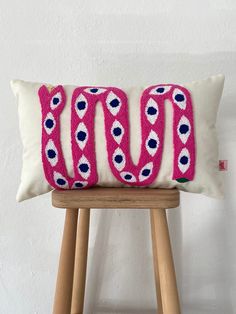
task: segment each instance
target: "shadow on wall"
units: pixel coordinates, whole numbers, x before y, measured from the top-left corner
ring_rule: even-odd
[[[85,313],[102,314],[124,313],[129,314],[156,314],[156,307],[154,277],[149,233],[150,229],[148,222],[149,216],[147,211],[133,213],[129,211],[123,211],[119,214],[117,210],[105,211],[100,211],[97,222],[94,246],[89,253],[88,273],[85,300]],[[184,314],[214,314],[235,314],[235,307],[232,303],[232,296],[234,281],[233,277],[235,256],[234,249],[236,241],[230,237],[230,230],[234,225],[231,215],[235,215],[231,201],[224,201],[220,203],[226,207],[208,210],[205,224],[200,221],[194,222],[194,213],[191,212],[197,208],[189,208],[189,219],[182,214],[183,210],[178,208],[169,211],[168,216],[180,297]],[[125,240],[121,232],[116,237],[121,239],[119,248],[116,243],[112,243],[114,234],[120,229],[123,223],[130,226],[130,232],[125,234]],[[186,228],[193,228],[188,239],[184,238]],[[204,206],[196,215],[204,215]],[[212,210],[218,211],[217,217],[212,214]],[[211,215],[214,217],[212,224],[209,219]],[[184,226],[186,222],[193,225]],[[143,223],[143,227],[136,228]],[[189,194],[188,198],[193,196]]]
[[[149,221],[149,210],[96,210],[95,208],[92,212],[91,222],[95,218],[96,222],[96,226],[90,225],[98,230],[94,233],[94,242],[93,247],[89,249],[87,279],[85,301],[85,313],[102,314],[124,313],[129,314],[156,314],[156,295],[155,291],[151,241],[151,227]],[[181,293],[182,279],[182,229],[181,210],[178,208],[169,210],[168,216],[173,245],[173,251],[178,282]],[[112,243],[113,236],[117,236],[116,243]],[[110,290],[104,290],[104,286],[109,286]],[[126,225],[125,230],[121,225]],[[95,215],[98,216],[96,220]]]
[[[87,281],[85,300],[85,313],[101,314],[104,313],[121,313],[152,314],[156,313],[155,287],[151,248],[151,232],[149,220],[149,215],[147,210],[98,210],[101,212],[94,214],[98,216],[94,244],[89,253]],[[150,303],[154,305],[150,309]]]

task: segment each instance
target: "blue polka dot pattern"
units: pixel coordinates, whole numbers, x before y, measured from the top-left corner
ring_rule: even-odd
[[[88,182],[86,181],[75,181],[72,186],[72,189],[81,189],[87,186],[88,184]]]
[[[189,130],[189,126],[185,124],[184,124],[180,126],[179,130],[181,134],[186,134]]]
[[[117,120],[115,120],[112,125],[111,129],[111,133],[113,137],[113,138],[117,144],[120,144],[122,140],[124,133],[124,129],[120,122]]]
[[[139,177],[140,182],[142,182],[146,180],[152,173],[153,167],[153,162],[150,162],[148,163],[142,168],[140,172]]]
[[[47,144],[45,148],[45,152],[47,157],[47,159],[51,166],[55,167],[58,162],[58,157],[57,155],[58,153],[54,143],[53,140],[50,139]]]
[[[53,100],[53,104],[56,105],[60,102],[58,101],[60,101],[58,97],[54,97]]]
[[[116,137],[117,136],[121,135],[122,131],[120,127],[117,127],[113,129],[113,133]]]
[[[160,87],[155,90],[159,93],[163,93],[165,91],[164,87]]]
[[[142,172],[143,177],[144,176],[148,176],[150,173],[151,172],[150,169],[144,169]]]
[[[91,173],[91,169],[90,169],[91,167],[89,162],[87,158],[83,155],[82,156],[79,161],[78,164],[78,170],[80,174],[84,179],[88,179],[88,177],[89,177]]]
[[[49,112],[46,117],[44,121],[44,129],[46,130],[47,134],[51,134],[55,128],[56,124],[55,119],[52,113],[50,112]]]
[[[46,127],[50,129],[53,127],[54,123],[52,119],[47,119],[45,123]]]
[[[83,163],[79,165],[79,170],[80,168],[81,172],[87,172],[89,170],[89,166],[87,164]]]
[[[87,143],[89,134],[88,131],[87,127],[86,126],[82,121],[80,124],[79,122],[77,129],[75,133],[76,140],[78,145],[79,145],[79,146],[82,151],[85,147]]]
[[[151,89],[150,92],[151,95],[163,95],[170,91],[171,87],[171,86],[166,85],[164,86],[157,86]]]
[[[190,165],[190,155],[188,150],[186,147],[182,149],[179,155],[178,160],[178,166],[181,172],[184,173],[189,169]]]
[[[105,88],[89,87],[91,88],[85,88],[84,91],[90,94],[97,95],[104,93],[106,90]]]
[[[113,92],[112,91],[107,95],[106,102],[107,107],[114,117],[115,116],[116,116],[120,110],[121,106],[121,101],[117,95]]]
[[[186,108],[187,103],[186,102],[186,97],[184,93],[179,88],[175,88],[173,93],[172,98],[174,102],[180,109],[185,110]]]
[[[123,170],[124,166],[125,168],[126,161],[125,156],[121,148],[118,147],[114,152],[113,155],[113,159],[112,157],[113,164],[116,168],[119,171]]]
[[[156,148],[157,146],[157,141],[153,139],[150,139],[148,142],[148,146],[151,148]]]
[[[123,161],[123,157],[121,155],[117,155],[115,156],[115,160],[117,163],[121,163]]]
[[[81,94],[76,98],[75,102],[74,106],[75,105],[76,112],[80,119],[84,119],[83,118],[85,115],[87,111],[88,107],[88,103],[86,97],[82,94]]]
[[[119,102],[120,103],[118,99],[113,99],[110,103],[111,107],[115,108],[115,107],[119,106]]]
[[[68,183],[66,179],[61,173],[54,171],[53,175],[54,179],[54,181],[58,187],[65,189],[68,188]]]
[[[84,101],[79,101],[78,100],[77,105],[78,110],[84,110],[86,106],[86,102]]]
[[[180,159],[180,163],[184,165],[186,165],[188,162],[188,157],[186,156],[182,156]]]
[[[48,153],[48,157],[51,159],[56,157],[56,152],[52,149],[50,149],[46,152]]]
[[[84,141],[86,138],[86,133],[84,131],[80,131],[77,133],[77,137],[79,141]]]
[[[184,114],[179,121],[177,129],[177,132],[180,139],[183,144],[186,144],[191,133],[191,127],[190,123],[188,119]]]
[[[63,179],[59,178],[58,180],[57,178],[57,182],[56,180],[57,184],[61,185],[65,185],[66,183],[67,182]]]
[[[128,182],[136,182],[136,178],[135,177],[132,173],[128,172],[121,172],[121,176],[123,179],[124,180]]]
[[[148,114],[151,115],[155,115],[157,113],[157,109],[153,107],[149,107],[147,111]]]
[[[175,100],[179,102],[181,102],[185,100],[185,98],[183,94],[176,94],[175,96]]]
[[[159,114],[159,110],[157,102],[152,98],[150,98],[147,103],[145,110],[146,117],[149,122],[154,125],[157,119]]]
[[[52,110],[54,110],[58,108],[61,103],[62,99],[62,94],[61,92],[57,92],[51,99],[50,102],[50,106]]]
[[[146,148],[148,152],[151,156],[154,156],[156,153],[158,149],[159,145],[160,144],[159,139],[156,133],[156,131],[155,133],[152,129],[152,131],[150,131],[149,135],[146,141]]]
[[[124,176],[125,180],[131,180],[132,179],[132,175],[128,174],[127,174]]]

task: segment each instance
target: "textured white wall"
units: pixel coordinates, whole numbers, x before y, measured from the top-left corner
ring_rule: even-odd
[[[180,0],[159,1],[149,0],[112,0],[62,1],[0,0],[0,86],[1,99],[0,132],[0,314],[49,314],[51,310],[64,215],[64,211],[50,207],[50,195],[45,195],[16,205],[15,197],[20,175],[22,149],[18,130],[17,109],[8,82],[11,78],[58,83],[135,85],[166,81],[179,82],[199,79],[221,72],[226,74],[226,83],[218,121],[220,142],[221,158],[229,160],[229,171],[225,173],[226,199],[220,201],[197,195],[182,193],[181,208],[169,211],[169,218],[179,286],[184,314],[236,314],[236,228],[236,202],[235,184],[236,170],[236,0]],[[85,314],[121,313],[130,314],[154,314],[156,305],[154,287],[148,211],[93,210],[91,218],[91,234],[89,246],[88,280],[86,293]]]

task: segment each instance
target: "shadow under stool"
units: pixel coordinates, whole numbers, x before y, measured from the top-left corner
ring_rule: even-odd
[[[169,234],[166,213],[166,208],[176,208],[179,204],[179,191],[175,189],[128,188],[111,188],[95,187],[87,190],[66,190],[60,191],[56,190],[52,192],[52,206],[59,208],[66,208],[66,212],[57,279],[53,310],[53,314],[82,314],[83,310],[85,289],[87,257],[89,233],[90,208],[115,208],[150,209],[150,216],[153,252],[153,258],[158,308],[157,314],[181,314],[180,309],[176,279]]]

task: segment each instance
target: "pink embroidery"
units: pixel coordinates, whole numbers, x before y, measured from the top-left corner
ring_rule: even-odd
[[[182,86],[171,84],[166,84],[147,87],[141,97],[141,122],[142,138],[140,158],[136,166],[132,161],[130,153],[129,139],[128,100],[126,94],[120,89],[113,87],[79,87],[74,90],[71,101],[71,142],[74,174],[72,178],[67,172],[60,142],[60,116],[67,100],[63,86],[57,86],[50,92],[46,86],[42,86],[39,91],[42,113],[42,160],[46,179],[52,187],[69,189],[89,187],[96,184],[98,180],[94,139],[94,128],[95,108],[98,101],[102,104],[104,115],[106,144],[109,164],[113,175],[121,182],[134,186],[146,186],[151,184],[157,176],[161,165],[164,139],[165,119],[165,101],[169,100],[172,104],[173,110],[173,179],[182,182],[193,180],[195,167],[195,153],[194,130],[193,112],[190,92]]]

